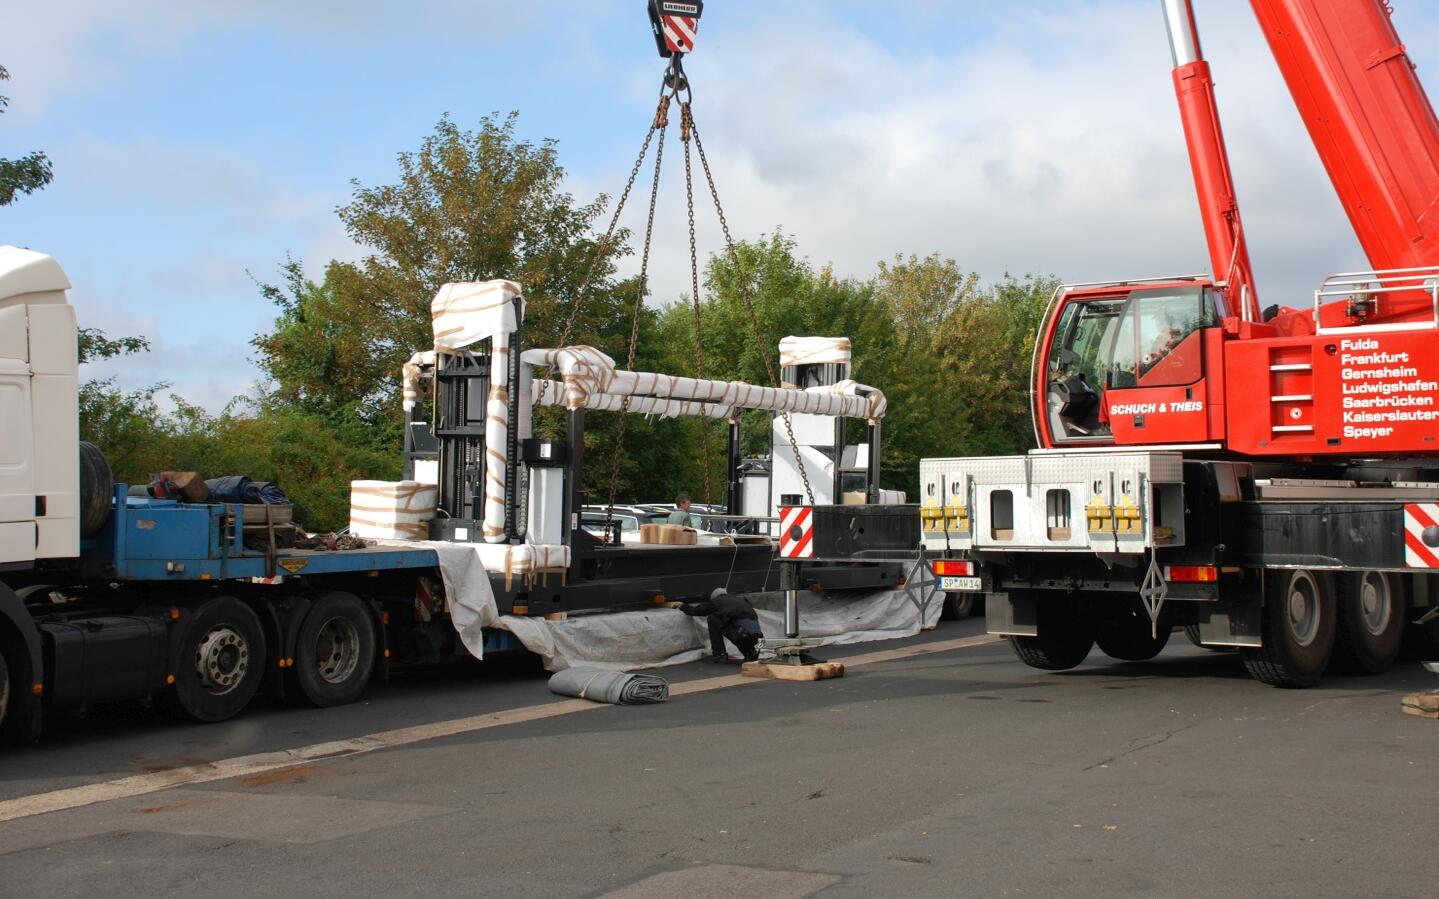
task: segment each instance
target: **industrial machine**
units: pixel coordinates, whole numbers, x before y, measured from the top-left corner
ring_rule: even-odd
[[[1393,663],[1407,622],[1435,604],[1432,569],[1439,568],[1439,225],[1439,124],[1382,0],[1250,0],[1253,10],[1373,271],[1330,275],[1301,303],[1263,307],[1258,298],[1207,64],[1189,0],[1163,0],[1174,63],[1173,77],[1214,275],[1064,285],[1054,294],[1034,350],[1031,389],[1037,451],[1017,457],[923,460],[921,517],[926,546],[949,557],[934,566],[948,590],[984,593],[990,632],[1007,635],[1020,658],[1037,668],[1064,669],[1081,663],[1094,645],[1118,660],[1150,659],[1180,624],[1206,646],[1241,648],[1252,676],[1283,687],[1313,685],[1332,663],[1349,671],[1380,671]]]

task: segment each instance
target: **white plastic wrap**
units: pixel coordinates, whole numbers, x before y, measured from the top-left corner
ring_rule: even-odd
[[[419,383],[423,367],[432,367],[436,360],[436,352],[431,350],[414,353],[409,360],[402,365],[402,401],[403,409],[407,412],[413,409],[418,402],[419,396]]]
[[[508,381],[508,334],[493,335],[492,379],[486,406],[485,445],[485,467],[483,537],[488,543],[497,543],[505,541],[505,484],[509,394]]]
[[[431,310],[435,349],[445,351],[461,350],[480,340],[502,334],[512,334],[517,330],[518,322],[514,300],[521,296],[521,287],[514,282],[500,279],[484,282],[453,282],[442,285],[431,304]],[[521,301],[520,317],[524,314]]]
[[[786,336],[779,342],[780,366],[785,367],[815,364],[849,364],[851,360],[851,344],[849,338],[843,337]]]
[[[882,391],[846,380],[830,387],[816,387],[805,390],[763,387],[746,383],[681,377],[648,372],[633,372],[614,368],[615,362],[602,352],[586,345],[554,349],[534,349],[525,351],[521,357],[528,365],[558,368],[564,379],[567,408],[588,408],[589,397],[599,394],[617,396],[632,395],[700,402],[725,406],[781,412],[797,412],[877,420],[885,414],[887,401]]]
[[[356,480],[351,482],[350,530],[356,536],[372,539],[397,540],[422,540],[428,536],[428,521],[435,516],[438,493],[436,486],[415,481],[397,481]]]

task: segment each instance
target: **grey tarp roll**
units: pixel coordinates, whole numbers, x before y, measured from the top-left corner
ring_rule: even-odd
[[[663,679],[652,675],[634,674],[591,667],[571,667],[558,672],[549,679],[549,690],[558,694],[614,704],[637,704],[662,702],[668,700],[668,683]]]

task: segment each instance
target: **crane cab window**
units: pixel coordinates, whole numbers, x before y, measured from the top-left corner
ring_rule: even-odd
[[[1214,292],[1204,286],[1137,290],[1124,297],[1077,301],[1064,308],[1049,347],[1046,398],[1051,433],[1058,442],[1107,441],[1111,432],[1102,412],[1104,391],[1193,384],[1203,376],[1200,330],[1217,325],[1219,318]]]

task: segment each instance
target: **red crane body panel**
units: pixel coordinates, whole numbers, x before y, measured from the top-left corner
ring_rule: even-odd
[[[1373,269],[1382,270],[1439,264],[1439,222],[1435,206],[1439,199],[1439,122],[1389,17],[1389,12],[1379,0],[1252,0],[1252,7],[1313,142]]]

